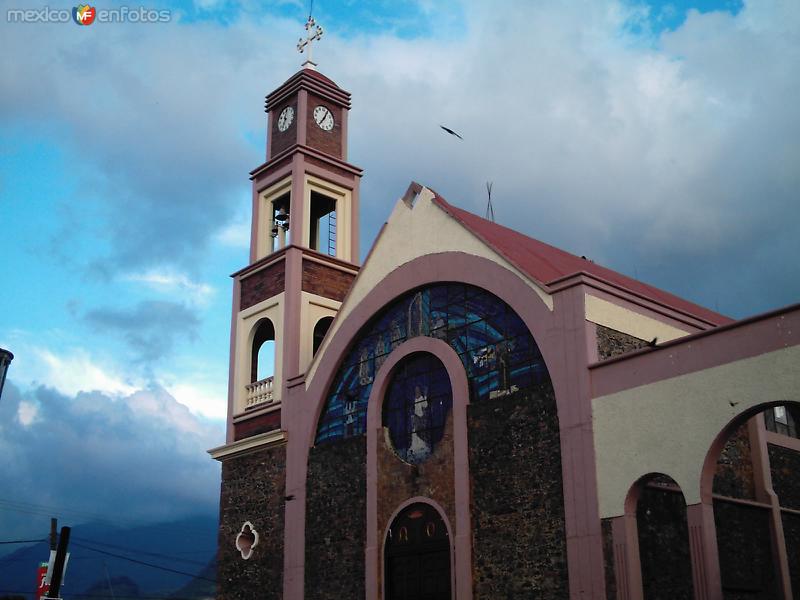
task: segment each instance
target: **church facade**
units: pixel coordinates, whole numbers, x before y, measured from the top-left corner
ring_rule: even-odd
[[[217,597],[228,600],[248,598],[406,600],[539,598],[570,599],[800,599],[800,305],[737,321],[466,212],[424,186],[413,182],[397,203],[364,262],[359,264],[358,229],[360,169],[348,162],[347,135],[350,94],[308,64],[266,97],[269,142],[266,162],[254,171],[250,264],[233,275],[227,442],[209,453],[222,463]]]

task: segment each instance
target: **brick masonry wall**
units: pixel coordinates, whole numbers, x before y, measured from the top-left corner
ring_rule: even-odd
[[[280,260],[272,265],[245,277],[241,281],[240,310],[244,310],[260,302],[278,294],[285,290],[285,264],[284,260]]]
[[[637,507],[637,523],[644,597],[650,600],[692,600],[693,596],[691,563],[685,500],[681,493],[666,491],[646,487],[642,490]]]
[[[568,579],[559,432],[553,388],[548,385],[546,389],[471,404],[468,408],[469,457],[472,485],[472,495],[474,596],[476,600],[494,600],[510,598],[568,598]]]
[[[342,108],[322,99],[309,92],[308,96],[306,145],[338,158],[342,158]],[[315,122],[313,116],[313,112],[316,107],[322,105],[326,107],[331,111],[334,118],[334,128],[330,131],[324,131]]]
[[[275,156],[295,143],[297,139],[297,129],[298,119],[302,117],[297,112],[297,98],[296,95],[294,97],[273,110],[273,125],[270,134],[270,157]],[[286,131],[282,132],[278,131],[278,122],[280,114],[287,106],[291,106],[294,110],[294,118],[291,125]]]
[[[627,353],[640,348],[647,346],[649,341],[646,341],[601,325],[597,325],[597,335],[598,355],[600,360],[604,360]]]
[[[361,436],[312,448],[309,457],[307,489],[305,556],[305,600],[344,600],[364,598],[366,510],[366,436]]]
[[[218,563],[218,600],[269,600],[282,598],[283,572],[283,562],[285,466],[285,446],[278,446],[237,457],[228,458],[222,462],[222,484],[221,488]],[[259,536],[259,541],[249,560],[244,560],[235,546],[235,539],[245,521],[250,521]]]
[[[614,556],[613,549],[613,540],[612,519],[607,518],[601,520],[601,528],[603,543],[604,567],[605,576],[606,594],[607,600],[616,600],[617,598]]]
[[[794,509],[800,511],[800,453],[785,447],[768,444],[769,457],[771,469],[773,488],[778,496],[781,506]]]
[[[747,423],[744,423],[731,435],[723,449],[718,460],[713,485],[713,492],[724,496],[747,499],[755,499],[755,490],[751,451]]]
[[[378,451],[377,455],[378,471],[377,491],[378,495],[378,539],[383,541],[392,514],[401,503],[416,496],[427,497],[437,502],[443,509],[452,529],[455,524],[453,429],[452,410],[445,426],[443,437],[436,446],[433,454],[424,462],[418,465],[411,465],[400,460],[392,450],[386,428],[382,437],[378,442]]]
[[[275,430],[280,428],[281,414],[280,409],[272,412],[266,413],[254,418],[239,422],[234,424],[234,439],[238,441],[245,438]]]
[[[772,559],[769,526],[769,510],[714,500],[714,512],[724,600],[773,600],[778,597]]]
[[[302,290],[311,293],[335,300],[341,302],[349,290],[355,277],[354,275],[339,270],[313,261],[303,260],[302,286]]]
[[[788,513],[783,513],[782,516],[787,554],[790,572],[790,576],[794,600],[800,600],[800,515]]]

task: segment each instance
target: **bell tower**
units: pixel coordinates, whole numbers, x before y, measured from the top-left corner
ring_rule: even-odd
[[[347,135],[351,95],[318,71],[309,57],[301,69],[266,97],[267,133],[266,162],[252,171],[252,214],[250,264],[233,275],[234,287],[230,363],[228,444],[270,432],[287,430],[285,406],[287,383],[307,370],[359,268],[358,221],[360,169],[347,162]],[[316,27],[317,33],[298,45],[300,49],[321,36],[322,28]],[[314,30],[313,19],[309,19],[309,34]]]

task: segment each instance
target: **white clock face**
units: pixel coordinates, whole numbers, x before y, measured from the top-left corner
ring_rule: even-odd
[[[281,111],[278,121],[278,128],[281,133],[287,130],[293,121],[294,113],[293,107],[289,106]]]
[[[334,126],[334,118],[332,112],[326,106],[318,106],[314,109],[313,118],[318,126],[325,131],[331,131]]]

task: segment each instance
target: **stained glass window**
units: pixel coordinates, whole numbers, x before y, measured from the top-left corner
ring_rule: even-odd
[[[321,443],[361,435],[365,432],[367,404],[375,375],[391,351],[408,339],[420,336],[438,338],[448,343],[460,357],[469,381],[470,402],[478,402],[536,388],[551,381],[537,344],[520,317],[503,301],[483,289],[459,283],[445,283],[418,289],[399,298],[380,311],[359,333],[346,355],[333,382],[318,426],[316,442]]]
[[[431,455],[443,435],[445,422],[452,406],[452,391],[448,374],[442,363],[433,355],[425,353],[415,353],[405,358],[395,369],[385,397],[382,416],[383,424],[388,430],[394,451],[403,460],[412,464],[422,463]]]

